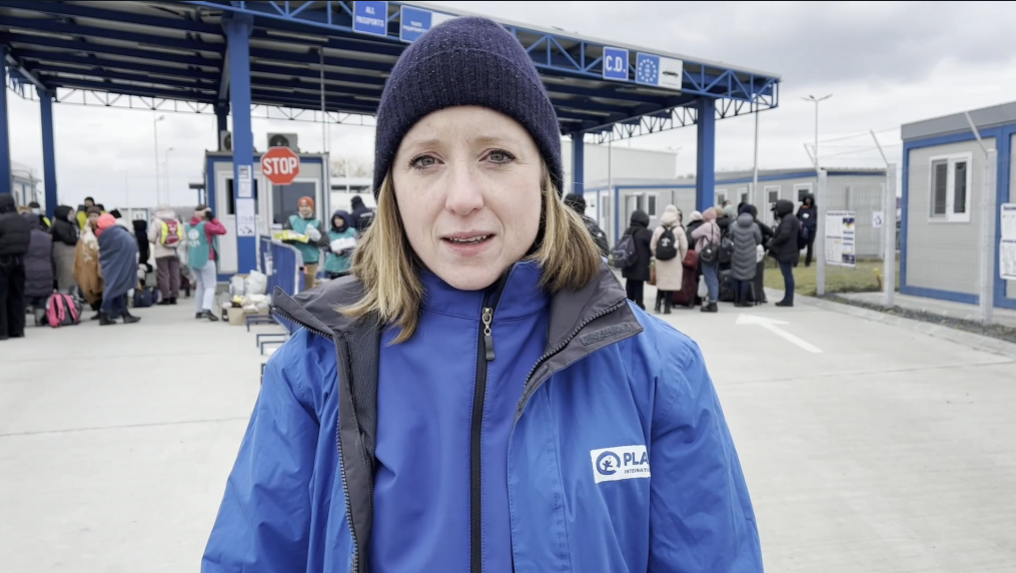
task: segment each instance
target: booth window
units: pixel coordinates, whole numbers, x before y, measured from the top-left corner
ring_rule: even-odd
[[[657,217],[657,204],[658,198],[657,194],[653,193],[654,194],[648,194],[648,203],[647,214],[652,218]]]
[[[230,178],[226,180],[226,186],[227,210],[225,214],[231,216],[236,214],[234,179]],[[252,192],[255,205],[255,215],[259,214],[258,189],[258,183],[257,179],[254,179]]]
[[[930,220],[938,222],[970,222],[970,195],[971,179],[972,175],[970,167],[972,154],[957,154],[959,155],[933,157],[930,161]]]
[[[740,200],[740,204],[745,204],[750,203],[748,190],[745,186],[737,189]]]
[[[806,196],[812,193],[812,187],[810,183],[806,184],[801,184],[795,185],[795,189],[797,192],[797,199],[798,203],[802,202]]]
[[[727,199],[727,191],[724,187],[723,189],[716,189],[716,196],[715,205],[721,207],[723,206]]]
[[[306,196],[316,198],[316,183],[312,181],[295,181],[288,185],[273,185],[272,202],[273,224],[284,224],[290,216],[298,212],[299,198]],[[318,214],[321,210],[320,201],[316,200]]]

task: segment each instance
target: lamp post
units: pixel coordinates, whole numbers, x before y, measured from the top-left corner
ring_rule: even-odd
[[[819,167],[818,142],[818,119],[819,103],[832,97],[833,94],[829,94],[818,98],[812,95],[802,98],[805,101],[813,102],[815,105],[815,123],[814,148],[813,148],[815,168],[817,174]]]
[[[153,123],[154,143],[155,165],[155,175],[157,203],[158,205],[161,201],[159,177],[158,144],[157,126],[159,122],[165,119],[165,115],[160,115],[154,119]]]

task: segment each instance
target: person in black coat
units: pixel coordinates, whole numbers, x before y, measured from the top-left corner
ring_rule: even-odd
[[[28,220],[18,214],[14,199],[11,194],[1,194],[0,199],[0,340],[23,337],[25,326],[25,273],[24,258],[28,250],[31,237],[31,228]]]
[[[27,307],[30,303],[38,325],[45,312],[46,303],[54,288],[53,248],[52,237],[47,231],[38,216],[27,212],[24,216],[31,227],[29,248],[24,257],[25,277],[24,295]]]
[[[364,205],[363,200],[359,195],[352,197],[350,204],[352,211],[351,216],[359,235],[362,235],[369,227],[373,220],[374,211]]]
[[[753,302],[757,304],[764,304],[768,302],[765,294],[764,285],[764,280],[765,260],[758,261],[755,279],[754,294],[756,298]],[[774,236],[774,230],[770,227],[758,219],[758,209],[753,205],[748,205],[750,212],[759,228],[762,236],[762,245],[768,252],[767,248]]]
[[[810,266],[813,258],[813,246],[816,238],[818,213],[813,194],[808,194],[802,200],[796,216],[807,232],[807,242],[805,262],[805,267]]]
[[[641,210],[635,210],[630,217],[630,225],[623,236],[632,236],[635,244],[637,257],[635,263],[621,270],[622,275],[626,280],[626,289],[628,299],[636,303],[641,309],[645,310],[644,299],[644,284],[650,280],[650,265],[652,257],[651,249],[652,231],[648,229],[650,221],[648,214]]]
[[[798,246],[798,238],[801,224],[793,212],[793,202],[781,198],[775,205],[774,214],[779,221],[776,227],[769,249],[770,255],[777,260],[785,281],[785,294],[783,300],[777,303],[776,306],[785,307],[793,307],[795,285],[793,273],[793,268],[798,264],[800,257],[800,250]]]
[[[605,233],[592,218],[585,215],[586,203],[585,198],[575,193],[570,193],[564,197],[564,203],[579,215],[601,253],[602,257],[608,257],[610,249]]]

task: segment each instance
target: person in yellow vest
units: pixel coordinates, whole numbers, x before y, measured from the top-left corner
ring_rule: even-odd
[[[82,206],[78,207],[77,220],[81,231],[85,231],[86,227],[88,224],[88,210],[96,206],[93,197],[86,197]]]
[[[157,208],[154,218],[148,232],[148,241],[154,245],[154,254],[156,265],[157,283],[161,293],[161,300],[158,305],[176,305],[179,294],[181,279],[180,261],[177,250],[186,243],[186,235],[183,224],[173,210],[168,205],[162,205]]]

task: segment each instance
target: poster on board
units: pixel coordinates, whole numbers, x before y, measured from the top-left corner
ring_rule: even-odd
[[[825,256],[826,264],[831,265],[849,267],[856,267],[855,241],[856,211],[827,211],[825,221]]]
[[[1004,280],[1016,280],[1016,203],[1006,203],[1001,205],[1000,220],[999,268],[1000,277]]]

